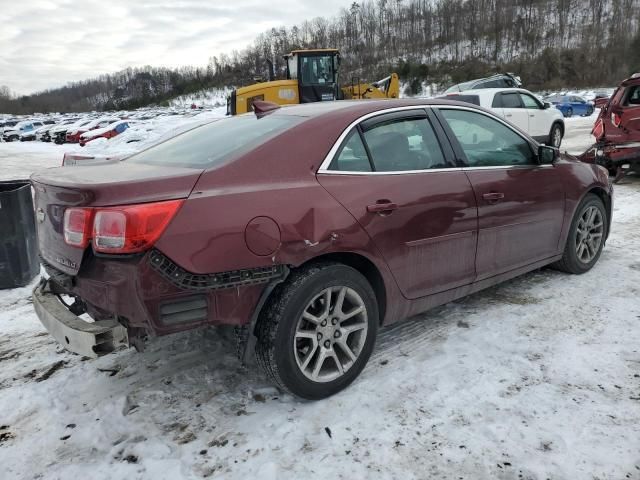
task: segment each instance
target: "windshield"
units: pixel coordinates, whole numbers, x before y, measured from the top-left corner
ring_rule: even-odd
[[[155,165],[167,165],[194,168],[208,168],[222,163],[233,155],[247,152],[268,140],[286,131],[302,121],[304,117],[268,115],[259,119],[253,113],[236,117],[221,119],[196,128],[130,157],[127,161]]]

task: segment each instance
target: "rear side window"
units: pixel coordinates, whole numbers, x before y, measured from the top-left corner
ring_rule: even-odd
[[[423,170],[448,167],[437,138],[428,120],[424,118],[409,118],[390,121],[386,123],[380,123],[364,133],[364,137],[370,152],[375,170],[382,172]]]
[[[536,164],[532,148],[526,140],[501,122],[486,115],[465,110],[442,109],[441,112],[449,125],[464,152],[470,167],[531,165]]]
[[[126,160],[135,163],[142,163],[154,165],[168,165],[192,168],[208,168],[223,163],[229,156],[247,152],[268,140],[286,131],[303,121],[303,117],[270,114],[259,119],[254,115],[246,115],[221,119],[193,129],[130,157]]]
[[[629,88],[629,92],[627,96],[627,99],[626,104],[628,105],[635,106],[640,105],[640,86],[633,86]]]
[[[329,170],[339,171],[360,172],[368,172],[372,171],[370,162],[365,148],[357,129],[353,129],[344,142],[340,150],[329,166]]]
[[[469,103],[480,106],[480,99],[478,95],[448,95],[444,97],[439,97],[442,98],[459,101]]]
[[[519,94],[516,91],[511,93],[502,93],[501,97],[502,108],[523,108],[521,103]]]
[[[491,79],[493,80],[489,80],[481,82],[478,86],[474,87],[475,88],[504,88],[510,86],[502,79]]]

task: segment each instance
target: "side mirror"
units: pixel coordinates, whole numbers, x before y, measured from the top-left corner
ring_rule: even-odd
[[[540,145],[538,148],[538,158],[539,164],[544,165],[552,165],[559,156],[559,149],[550,146],[544,145]]]
[[[550,106],[552,106],[550,102],[544,101],[543,104],[543,109],[548,109],[552,107]]]

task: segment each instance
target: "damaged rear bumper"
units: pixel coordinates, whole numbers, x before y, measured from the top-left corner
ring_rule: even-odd
[[[129,346],[127,329],[114,319],[102,320],[91,323],[84,320],[71,312],[49,288],[49,282],[43,279],[33,291],[33,303],[37,316],[50,334],[67,350],[87,357],[94,358],[107,354],[122,346]]]

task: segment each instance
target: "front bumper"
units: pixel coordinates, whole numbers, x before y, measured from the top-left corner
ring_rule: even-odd
[[[114,319],[97,321],[92,323],[83,320],[69,310],[49,288],[49,281],[43,279],[33,291],[33,303],[37,316],[50,334],[67,350],[87,357],[94,358],[107,354],[122,346],[129,346],[127,329]]]

